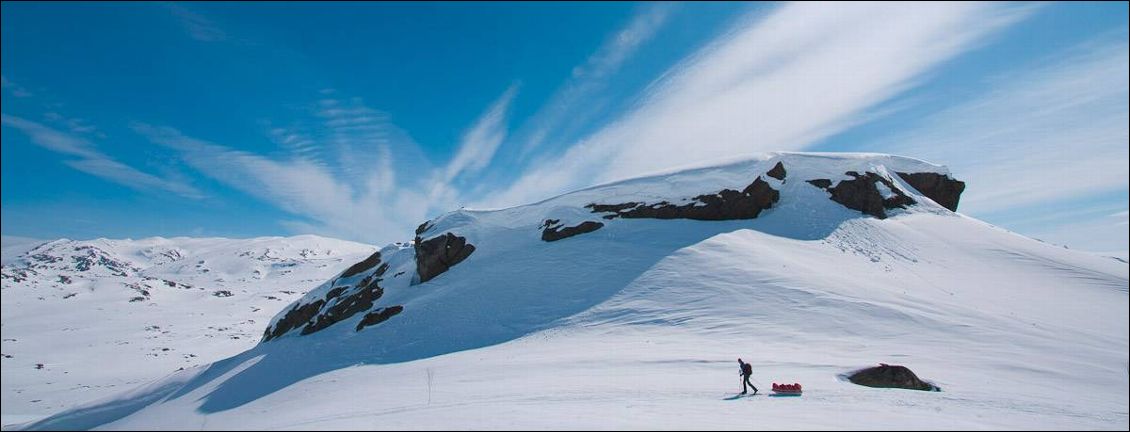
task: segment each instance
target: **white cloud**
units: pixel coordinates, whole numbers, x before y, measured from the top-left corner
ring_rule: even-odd
[[[1110,214],[1110,207],[1125,207],[1126,201],[1108,206],[1099,205],[1095,207],[1049,211],[1043,208],[1037,208],[1025,213],[1033,217],[1021,217],[1008,221],[1007,225],[1011,230],[1022,233],[1027,236],[1055,244],[1066,245],[1074,249],[1109,253],[1113,251],[1123,251],[1117,256],[1124,256],[1127,249],[1127,239],[1129,235],[1126,211]]]
[[[196,40],[206,42],[213,42],[222,41],[227,39],[227,35],[209,19],[198,13],[193,11],[182,5],[175,3],[169,2],[164,4],[178,20],[190,36]]]
[[[473,126],[464,133],[461,140],[460,148],[448,164],[445,173],[445,182],[450,182],[462,174],[474,174],[486,167],[492,159],[499,146],[507,136],[507,115],[510,105],[519,87],[515,84],[509,87],[480,117]]]
[[[33,143],[52,151],[80,159],[64,161],[66,165],[88,174],[141,191],[150,191],[157,190],[171,192],[187,198],[198,199],[204,197],[201,192],[185,182],[152,175],[115,160],[97,150],[94,144],[82,138],[50,128],[39,123],[1,113],[2,125],[13,127],[28,135]]]
[[[6,77],[0,76],[0,88],[6,89],[10,92],[12,96],[21,98],[34,96],[33,94],[25,88],[13,82],[9,81]]]
[[[267,136],[288,152],[269,156],[246,151],[188,136],[173,128],[134,123],[133,129],[154,143],[176,150],[186,164],[201,173],[300,218],[280,221],[283,226],[296,232],[313,233],[383,244],[392,241],[409,239],[418,224],[442,211],[452,210],[459,203],[460,191],[450,183],[463,175],[472,175],[489,164],[500,143],[505,139],[507,111],[517,92],[517,84],[503,92],[465,132],[457,155],[444,167],[433,166],[410,137],[390,122],[387,115],[364,104],[360,99],[338,97],[336,91],[327,89],[312,110],[310,120],[287,127],[266,127]]]
[[[231,187],[309,221],[283,221],[284,226],[297,230],[379,243],[404,239],[410,236],[415,225],[426,219],[429,206],[421,185],[411,182],[397,183],[391,153],[378,147],[373,149],[378,162],[368,166],[362,181],[354,182],[342,174],[339,167],[294,155],[288,157],[274,158],[239,150],[187,136],[173,128],[136,124],[133,129],[154,142],[179,151],[183,160],[194,169]]]
[[[638,108],[572,146],[558,157],[547,158],[525,173],[506,190],[479,203],[489,207],[516,205],[589,184],[645,174],[649,172],[764,151],[801,149],[864,120],[868,110],[915,85],[922,77],[943,62],[973,47],[991,33],[1029,14],[1030,7],[976,3],[891,4],[887,3],[790,3],[782,6],[764,16],[751,16],[708,47],[682,61],[653,84]]]
[[[1130,139],[1130,112],[1127,105],[1130,86],[1130,56],[1126,40],[1092,42],[1051,56],[1041,64],[1022,66],[1023,71],[998,77],[990,82],[992,91],[926,119],[922,125],[883,142],[879,150],[908,154],[944,163],[970,185],[962,196],[961,211],[974,215],[1001,211],[1016,207],[1060,202],[1090,195],[1126,190],[1130,173],[1127,144]]]
[[[676,3],[651,3],[643,6],[632,18],[626,26],[615,33],[591,56],[581,65],[574,67],[570,78],[534,116],[531,122],[534,129],[525,139],[525,143],[521,151],[523,157],[540,146],[550,133],[559,133],[566,121],[577,123],[595,112],[590,109],[578,109],[579,104],[591,104],[594,97],[607,86],[609,78],[621,69],[622,65],[643,45],[654,37],[667,21],[676,6]]]
[[[19,129],[29,136],[35,144],[55,152],[76,157],[92,159],[105,157],[94,149],[93,144],[86,140],[45,126],[39,123],[6,114],[0,114],[3,124]]]
[[[184,197],[196,199],[203,198],[203,194],[188,184],[158,177],[138,170],[120,162],[107,158],[97,158],[93,159],[84,159],[65,161],[64,163],[77,170],[120,184],[143,191],[162,190],[174,193]]]

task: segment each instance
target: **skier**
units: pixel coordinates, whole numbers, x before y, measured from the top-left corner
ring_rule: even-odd
[[[755,395],[758,393],[758,389],[749,381],[752,374],[752,366],[748,363],[743,362],[741,358],[738,358],[739,366],[739,372],[742,377],[742,384],[743,390],[741,394],[747,394],[747,390],[746,387],[747,385],[752,388]]]

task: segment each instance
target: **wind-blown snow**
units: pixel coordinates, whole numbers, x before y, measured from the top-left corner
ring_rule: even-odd
[[[1124,262],[1047,245],[949,211],[919,194],[892,172],[948,172],[927,162],[891,156],[778,153],[725,165],[659,175],[593,187],[526,206],[494,211],[457,211],[435,219],[422,238],[448,233],[466,237],[477,248],[467,259],[426,283],[412,285],[413,248],[399,244],[382,249],[384,294],[374,307],[404,306],[402,314],[357,332],[362,313],[307,336],[295,331],[227,359],[176,374],[141,390],[69,410],[26,428],[152,428],[330,429],[447,428],[875,429],[1023,428],[1028,429],[1127,429],[1128,383],[1128,267]],[[780,191],[780,201],[756,219],[723,221],[604,219],[582,207],[588,203],[669,202],[680,205],[696,195],[743,187],[781,161],[788,172],[784,181],[762,177]],[[807,179],[848,180],[847,171],[878,173],[918,203],[879,220],[841,206]],[[845,380],[843,374],[881,362],[904,365],[943,389],[942,393],[860,387]],[[737,356],[753,364],[755,383],[767,393],[771,382],[804,383],[804,397],[736,399]],[[546,219],[604,221],[602,229],[553,242],[541,241],[539,225]],[[328,281],[298,302],[324,297],[332,284]],[[352,284],[370,271],[339,282]]]

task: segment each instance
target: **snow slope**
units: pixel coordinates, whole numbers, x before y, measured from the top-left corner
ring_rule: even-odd
[[[26,429],[76,428],[327,429],[447,428],[866,429],[1126,429],[1128,424],[1128,268],[1124,262],[1051,246],[951,212],[908,184],[898,173],[948,173],[942,166],[888,155],[777,153],[725,165],[670,173],[603,185],[513,209],[451,212],[421,227],[423,245],[450,234],[474,245],[474,251],[434,278],[420,283],[420,244],[385,246],[378,258],[337,275],[279,313],[266,328],[271,339],[229,359],[181,371],[133,391],[59,413]],[[707,196],[724,189],[741,190],[757,178],[779,192],[779,200],[751,220],[629,219],[587,205],[660,208],[664,206],[709,207]],[[882,179],[875,193],[886,200],[904,196],[915,204],[889,208],[883,220],[829,199],[833,192],[809,180],[849,181],[865,172]],[[943,392],[867,388],[848,383],[842,375],[880,362],[906,365]],[[766,393],[771,382],[803,382],[806,394],[799,398],[733,398],[738,356],[753,364],[755,381]],[[359,298],[374,301],[360,312],[399,311],[373,326],[363,326],[367,313],[356,313],[311,333],[319,320],[342,317],[339,307],[360,304]],[[599,221],[597,230],[550,242],[541,239],[548,218],[561,227]],[[771,175],[779,162],[787,171],[782,180]],[[282,326],[299,314],[298,327]]]
[[[11,249],[5,244],[2,289],[3,414],[5,423],[44,416],[79,403],[98,399],[161,377],[182,367],[190,368],[235,354],[254,346],[263,325],[284,306],[345,267],[372,252],[372,247],[351,242],[308,236],[285,238],[229,239],[189,238],[34,242],[22,249]]]
[[[11,236],[0,236],[0,248],[2,248],[2,253],[0,253],[0,265],[5,265],[15,260],[29,250],[43,243],[44,241],[27,237]]]

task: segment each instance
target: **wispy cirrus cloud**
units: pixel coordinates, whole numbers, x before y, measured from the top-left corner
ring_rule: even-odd
[[[281,222],[293,230],[380,243],[406,238],[418,223],[439,212],[450,210],[457,202],[462,192],[451,183],[462,175],[471,175],[486,166],[507,134],[506,115],[518,87],[513,84],[500,95],[464,133],[459,152],[445,167],[435,167],[426,160],[415,143],[389,121],[387,115],[364,104],[359,98],[339,98],[336,91],[326,90],[311,112],[311,123],[268,129],[268,136],[291,152],[272,156],[247,151],[186,135],[177,129],[138,123],[133,125],[134,130],[154,143],[177,151],[186,164],[201,173],[300,218]]]
[[[565,123],[580,124],[596,112],[590,105],[598,94],[607,87],[608,81],[639,48],[652,39],[666,23],[677,7],[676,3],[658,2],[642,5],[626,26],[612,34],[602,46],[582,64],[574,67],[569,78],[542,107],[530,122],[533,130],[525,136],[520,156],[524,157],[541,146],[549,134],[559,134],[568,128]],[[585,105],[584,109],[579,109],[581,104]]]
[[[9,80],[5,76],[0,75],[0,88],[9,91],[12,96],[21,98],[30,97],[34,95],[25,88]]]
[[[1127,189],[1130,176],[1128,142],[1130,138],[1130,77],[1130,48],[1123,37],[1092,41],[1054,54],[1021,70],[992,78],[989,92],[928,117],[919,125],[877,144],[879,150],[913,155],[946,163],[971,186],[961,199],[963,212],[973,214],[989,214],[1014,208],[1060,202],[1092,194],[1108,193]]]
[[[196,40],[206,42],[219,42],[227,39],[227,34],[212,21],[203,15],[190,9],[186,6],[175,2],[165,2],[164,5],[173,15],[178,20],[189,36]]]
[[[144,172],[113,159],[99,151],[94,144],[84,138],[48,127],[42,124],[7,114],[0,114],[2,124],[19,130],[29,136],[32,142],[44,148],[63,155],[75,157],[78,159],[63,161],[72,168],[91,175],[141,191],[160,191],[171,192],[184,197],[194,199],[204,198],[204,194],[188,183],[177,179],[163,178]]]
[[[283,221],[286,226],[303,231],[368,241],[386,241],[403,238],[418,221],[425,219],[429,206],[424,185],[409,181],[397,183],[390,152],[378,152],[384,159],[375,164],[363,180],[354,182],[341,174],[340,167],[296,155],[273,157],[241,150],[188,136],[173,128],[141,124],[134,124],[135,131],[158,144],[178,151],[186,164],[205,175],[296,216],[302,220]]]
[[[1130,185],[1130,150],[1126,147],[1130,139],[1130,48],[1124,36],[1104,37],[1055,53],[1038,62],[990,79],[988,92],[926,118],[920,124],[875,145],[877,150],[911,155],[943,162],[970,185],[962,196],[961,211],[1044,240],[1090,250],[1124,252],[1127,248],[1126,211],[1113,213],[1110,205],[1098,206],[1096,197],[1124,196]],[[1126,208],[1125,197],[1114,208]]]
[[[1069,245],[1074,248],[1099,252],[1110,255],[1126,258],[1127,252],[1127,239],[1130,234],[1128,230],[1127,211],[1116,211],[1120,208],[1125,209],[1127,204],[1125,200],[1121,202],[1066,208],[1056,208],[1052,206],[1025,209],[1017,216],[1007,221],[1009,229],[1039,240],[1061,245]]]
[[[1028,16],[1032,7],[978,3],[889,4],[885,3],[789,3],[765,15],[751,15],[706,48],[689,56],[654,82],[639,107],[583,139],[558,156],[530,168],[503,192],[484,199],[477,204],[488,207],[515,205],[596,182],[608,181],[660,170],[770,150],[801,149],[860,122],[873,107],[914,86],[925,75],[949,59],[972,48],[995,31]]]
[[[499,146],[507,136],[507,114],[509,107],[517,92],[518,88],[517,84],[513,84],[486,110],[470,129],[463,133],[459,149],[447,165],[444,178],[444,182],[450,182],[462,174],[474,174],[486,167],[491,161]]]
[[[69,118],[53,111],[45,113],[43,116],[47,121],[69,130],[74,133],[79,135],[88,134],[96,136],[103,139],[107,136],[88,120],[81,118]]]

